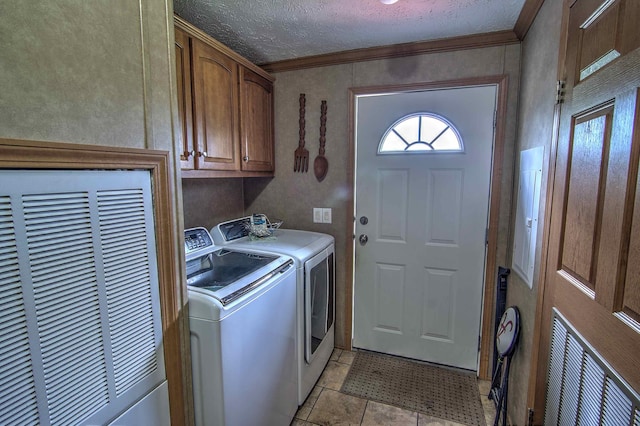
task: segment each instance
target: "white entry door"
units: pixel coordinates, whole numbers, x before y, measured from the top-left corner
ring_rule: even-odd
[[[354,312],[354,347],[361,348],[473,370],[477,369],[478,352],[485,263],[485,246],[497,86],[489,85],[358,97],[356,107],[356,216]],[[386,146],[396,153],[379,153],[380,141],[388,133]],[[461,140],[460,150],[456,150],[456,136]],[[400,123],[407,116],[413,117]]]

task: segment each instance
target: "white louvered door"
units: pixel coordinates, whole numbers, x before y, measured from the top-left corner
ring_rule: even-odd
[[[0,171],[0,424],[106,424],[165,381],[150,176],[148,171],[33,171]]]

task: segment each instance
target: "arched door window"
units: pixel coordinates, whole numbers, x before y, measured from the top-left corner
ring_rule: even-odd
[[[430,113],[415,113],[403,117],[391,125],[382,138],[378,148],[378,154],[419,153],[439,153],[464,152],[463,142],[457,129],[446,118]]]

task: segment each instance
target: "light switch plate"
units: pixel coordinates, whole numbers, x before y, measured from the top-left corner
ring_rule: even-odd
[[[323,221],[323,209],[321,208],[313,208],[313,222],[316,223],[322,223]]]
[[[330,208],[323,208],[322,211],[322,222],[325,223],[332,223],[332,209]]]

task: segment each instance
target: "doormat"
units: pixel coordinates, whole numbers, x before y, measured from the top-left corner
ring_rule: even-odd
[[[468,425],[485,426],[485,418],[475,374],[461,372],[420,362],[393,356],[358,350],[341,389],[343,393],[422,413],[434,417]]]

